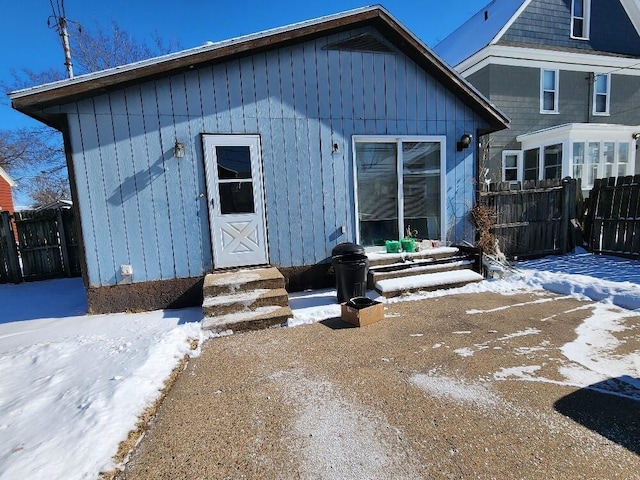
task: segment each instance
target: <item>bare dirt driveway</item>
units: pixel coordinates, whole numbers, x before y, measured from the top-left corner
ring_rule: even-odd
[[[153,424],[133,455],[122,478],[133,479],[459,479],[640,479],[640,397],[632,385],[640,376],[640,365],[636,365],[636,376],[596,383],[593,388],[618,391],[619,396],[573,386],[579,377],[591,378],[612,359],[636,358],[640,350],[640,314],[551,294],[503,295],[483,292],[387,305],[385,320],[363,328],[349,328],[337,318],[316,324],[233,335],[208,341],[200,357],[191,361],[166,398]],[[597,332],[600,325],[614,325],[606,332]]]

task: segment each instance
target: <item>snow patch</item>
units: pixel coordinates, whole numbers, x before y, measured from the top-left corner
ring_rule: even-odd
[[[498,397],[488,386],[478,383],[471,383],[462,379],[439,375],[434,372],[427,374],[415,374],[410,379],[411,383],[433,396],[437,398],[442,398],[465,404],[473,404],[480,407],[494,407],[501,401]]]
[[[415,464],[411,452],[401,439],[398,430],[390,425],[383,414],[346,397],[330,382],[309,379],[303,372],[293,372],[293,374],[278,377],[297,415],[292,430],[298,441],[290,447],[295,450],[296,457],[300,458],[301,478],[345,479],[400,478],[419,478],[420,466]]]
[[[497,372],[493,375],[494,379],[499,380],[505,380],[514,377],[518,379],[529,380],[534,379],[533,375],[543,367],[536,365],[531,366],[522,366],[506,368],[502,368]]]
[[[469,357],[474,355],[474,351],[472,349],[465,347],[466,348],[462,348],[454,350],[454,354],[455,353],[463,357]]]
[[[561,373],[572,382],[587,385],[603,381],[612,377],[623,378],[640,378],[640,350],[624,355],[618,355],[616,349],[624,344],[624,340],[618,339],[614,334],[637,328],[635,324],[627,325],[628,319],[637,319],[637,313],[622,311],[603,304],[595,304],[592,315],[576,328],[577,338],[561,347],[561,351],[566,358],[580,367],[564,367]],[[633,381],[640,389],[640,380]],[[591,372],[587,376],[584,371]]]
[[[535,335],[541,333],[541,330],[531,327],[529,328],[528,328],[523,331],[521,331],[506,335],[497,339],[498,340],[502,341],[507,340],[514,338],[531,335]]]

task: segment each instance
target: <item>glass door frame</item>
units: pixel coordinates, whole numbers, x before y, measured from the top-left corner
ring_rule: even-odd
[[[356,150],[356,143],[395,143],[397,152],[396,171],[398,182],[397,188],[398,214],[398,231],[402,238],[404,230],[404,197],[403,154],[402,143],[440,143],[440,240],[444,241],[446,237],[447,214],[446,203],[447,192],[446,187],[446,136],[442,135],[412,136],[384,135],[353,135],[352,140],[352,161],[354,192],[354,221],[356,237],[356,243],[360,244],[360,228],[358,194],[358,180]]]

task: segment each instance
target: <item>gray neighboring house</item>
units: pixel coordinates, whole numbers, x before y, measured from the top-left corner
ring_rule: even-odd
[[[583,191],[590,189],[595,179],[636,174],[640,172],[640,163],[636,152],[640,129],[640,4],[633,0],[494,0],[433,49],[493,103],[511,118],[511,128],[487,135],[487,163],[483,166],[488,180],[516,182],[525,180],[572,177],[581,179]]]

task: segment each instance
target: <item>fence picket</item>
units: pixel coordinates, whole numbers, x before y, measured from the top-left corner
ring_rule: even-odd
[[[593,225],[592,231],[589,237],[589,248],[596,253],[618,254],[635,258],[640,258],[640,174],[633,177],[623,177],[596,180],[590,194],[592,205],[586,215],[585,223]]]
[[[68,209],[50,209],[38,211],[19,211],[11,215],[7,212],[0,212],[0,283],[18,283],[24,280],[31,281],[50,278],[81,275],[77,232],[73,211]],[[18,241],[15,240],[12,224],[15,225]]]
[[[511,186],[509,191],[501,185],[490,185],[487,191],[479,193],[479,203],[491,210],[496,221],[492,229],[502,251],[509,257],[517,256],[523,258],[555,253],[563,253],[574,247],[575,235],[569,234],[572,230],[570,223],[575,217],[577,210],[576,180],[568,180],[564,182],[554,180],[536,182],[526,181],[521,185]]]

